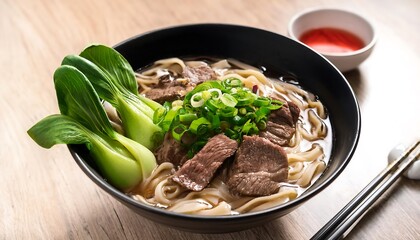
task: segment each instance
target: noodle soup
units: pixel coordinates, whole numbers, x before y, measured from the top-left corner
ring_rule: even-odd
[[[232,215],[257,211],[269,208],[289,201],[298,197],[317,180],[327,166],[331,154],[332,142],[331,124],[325,107],[313,94],[304,90],[294,81],[284,81],[281,77],[277,79],[266,76],[265,71],[232,59],[187,59],[171,58],[157,61],[143,69],[138,70],[136,77],[140,87],[139,92],[144,95],[162,103],[170,103],[172,107],[183,102],[188,93],[203,82],[212,81],[224,81],[228,79],[238,79],[246,89],[259,96],[279,100],[285,104],[282,108],[298,108],[297,122],[288,125],[293,126],[293,130],[285,142],[281,142],[281,148],[287,157],[287,165],[286,178],[276,183],[276,192],[259,194],[242,194],[232,190],[228,180],[231,174],[230,167],[235,166],[238,156],[229,156],[225,162],[221,163],[207,185],[198,191],[191,190],[174,180],[178,171],[200,151],[199,149],[188,156],[175,161],[176,155],[183,151],[171,150],[172,158],[159,159],[161,154],[159,148],[155,151],[159,164],[152,174],[130,193],[133,198],[146,204],[178,213],[205,215]],[[108,111],[116,129],[120,129],[118,123],[118,116]],[[262,138],[269,139],[270,134],[265,134],[264,126],[259,133],[246,135],[258,135]],[[241,138],[237,140],[240,150],[243,143]],[[173,139],[169,145],[179,145]],[[157,97],[156,93],[165,93]],[[171,141],[166,136],[164,141]],[[260,151],[261,156],[266,153]],[[277,146],[279,141],[274,141]],[[221,134],[229,135],[225,132]]]

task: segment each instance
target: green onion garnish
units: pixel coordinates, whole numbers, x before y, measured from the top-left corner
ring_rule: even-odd
[[[216,80],[205,82],[196,86],[192,91],[188,93],[183,101],[179,100],[169,103],[163,104],[164,108],[156,111],[154,115],[154,121],[158,123],[164,131],[171,131],[174,138],[182,143],[182,136],[186,134],[187,139],[192,137],[195,140],[186,145],[189,149],[189,154],[194,154],[202,148],[209,138],[219,133],[223,133],[227,136],[240,142],[243,135],[250,135],[257,134],[266,128],[267,119],[271,111],[281,108],[283,104],[281,101],[267,97],[259,96],[250,89],[244,87],[242,81],[236,78],[228,78],[221,81]]]

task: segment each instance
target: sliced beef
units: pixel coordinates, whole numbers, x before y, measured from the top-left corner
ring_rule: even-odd
[[[281,146],[287,146],[290,140],[293,136],[296,130],[295,129],[296,122],[298,121],[300,110],[298,106],[292,102],[285,102],[281,108],[270,113],[267,123],[267,126],[265,130],[260,132],[259,136],[260,136],[269,140],[272,142]]]
[[[270,195],[278,191],[279,187],[279,183],[285,181],[288,176],[288,167],[287,154],[282,148],[282,147],[264,138],[255,135],[253,136],[244,136],[243,140],[236,153],[234,161],[231,167],[229,168],[227,184],[232,193],[247,196],[261,196]]]
[[[290,102],[285,102],[281,108],[277,110],[271,112],[271,113],[268,120],[278,124],[284,124],[292,126],[294,126],[298,119],[300,110],[299,107],[292,102],[288,101]]]
[[[147,91],[145,95],[146,97],[162,104],[166,101],[174,101],[180,99],[181,99],[185,96],[186,92],[186,88],[183,86],[174,85],[172,86],[168,84],[163,84],[163,85],[155,87],[148,91]]]
[[[297,120],[298,121],[300,113],[300,111],[299,107],[295,104],[293,102],[289,101],[288,103],[287,101],[289,109],[292,116],[293,123],[296,124]]]
[[[237,141],[231,139],[222,134],[219,134],[209,139],[206,145],[192,158],[185,162],[180,169],[176,172],[172,178],[172,180],[178,183],[188,189],[195,191],[200,191],[207,186],[214,176],[216,171],[224,161],[235,153],[238,147]]]
[[[170,74],[162,75],[159,80],[159,83],[157,84],[151,89],[145,93],[146,97],[162,104],[166,101],[174,101],[179,99],[183,99],[188,91],[195,87],[196,85],[209,80],[216,79],[216,75],[212,68],[208,65],[204,63],[196,66],[186,66],[182,72],[181,76],[174,76]],[[179,81],[179,78],[185,78],[188,80]]]
[[[216,74],[212,68],[208,65],[204,63],[197,66],[191,67],[192,66],[187,66],[184,68],[183,75],[186,78],[190,79],[191,83],[195,84],[196,85],[209,80],[213,80],[217,78]]]
[[[158,163],[160,164],[164,162],[170,162],[174,164],[176,166],[178,166],[187,160],[187,149],[182,146],[179,142],[174,139],[170,133],[166,133],[164,140],[160,147],[155,151],[155,155]]]
[[[295,132],[295,127],[289,126],[291,125],[282,124],[278,124],[268,120],[266,130],[260,132],[259,136],[260,136],[269,140],[272,142],[281,146],[287,146],[290,140]]]

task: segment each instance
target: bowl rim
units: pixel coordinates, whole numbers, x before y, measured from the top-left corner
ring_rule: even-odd
[[[275,212],[280,212],[285,209],[293,209],[316,195],[332,183],[342,172],[348,164],[353,156],[359,141],[361,126],[361,117],[359,104],[352,88],[342,73],[327,59],[319,53],[299,42],[296,42],[318,55],[334,68],[337,73],[342,77],[349,89],[353,98],[357,112],[356,116],[357,128],[355,134],[355,138],[352,142],[350,149],[346,155],[344,156],[345,160],[329,177],[325,179],[323,183],[314,187],[312,186],[298,197],[285,203],[280,204],[273,207],[253,212],[244,213],[233,215],[197,215],[173,212],[153,206],[145,204],[122,192],[111,185],[93,168],[83,159],[75,149],[75,145],[67,145],[68,149],[78,165],[82,170],[95,184],[115,198],[122,200],[124,204],[128,204],[132,207],[139,208],[147,212],[161,214],[174,218],[180,218],[190,220],[202,221],[214,220],[218,221],[241,219],[241,220],[253,218],[257,216],[261,216]],[[243,25],[224,23],[193,23],[191,24],[182,24],[159,28],[141,33],[128,38],[114,45],[114,49],[134,40],[140,38],[164,31],[198,27],[230,27],[239,28],[252,31],[259,31],[287,38],[293,40],[281,34],[260,28]],[[333,142],[335,141],[333,135]],[[321,176],[317,181],[323,177]]]
[[[302,17],[309,14],[320,12],[340,12],[346,14],[352,15],[364,21],[369,28],[372,32],[372,38],[369,43],[368,43],[362,48],[354,51],[343,53],[319,52],[321,54],[328,57],[346,57],[360,55],[373,49],[376,44],[377,40],[377,33],[375,25],[373,24],[371,20],[362,14],[356,12],[341,8],[327,7],[316,7],[312,8],[309,8],[300,12],[294,15],[290,20],[287,27],[288,35],[293,39],[307,46],[306,44],[300,41],[293,30],[294,24]]]

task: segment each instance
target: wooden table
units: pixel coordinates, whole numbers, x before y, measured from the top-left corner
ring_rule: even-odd
[[[386,166],[388,151],[399,142],[420,136],[420,16],[420,2],[416,0],[388,1],[330,1],[326,0],[294,1],[269,0],[265,1],[223,1],[219,0],[197,1],[192,0],[176,1],[163,0],[143,1],[99,1],[1,0],[0,5],[0,110],[0,239],[308,239]],[[30,139],[26,132],[31,126],[45,116],[59,112],[51,76],[65,55],[79,52],[90,43],[95,42],[112,45],[132,36],[155,29],[179,24],[212,22],[241,24],[265,29],[285,35],[287,24],[293,15],[307,8],[321,6],[349,9],[367,16],[374,22],[379,38],[372,56],[356,70],[345,74],[358,97],[362,113],[362,129],[358,147],[348,167],[328,188],[293,212],[266,225],[245,231],[220,235],[202,235],[179,231],[156,224],[137,215],[109,196],[88,179],[75,163],[64,145],[56,146],[49,150],[42,149]],[[402,178],[375,204],[349,235],[347,239],[420,239],[420,182]]]

